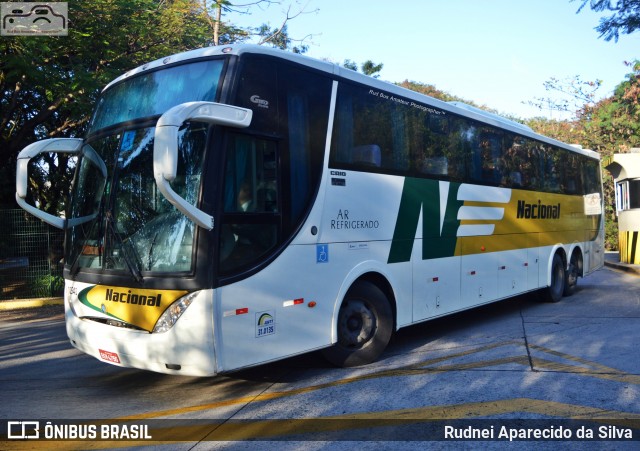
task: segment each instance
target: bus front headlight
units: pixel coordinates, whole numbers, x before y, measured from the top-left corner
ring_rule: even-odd
[[[173,327],[173,326],[191,304],[198,293],[194,291],[194,293],[189,294],[171,304],[159,318],[152,332],[155,333],[162,333],[167,331]]]

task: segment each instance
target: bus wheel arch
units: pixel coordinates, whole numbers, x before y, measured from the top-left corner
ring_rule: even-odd
[[[328,361],[339,367],[350,367],[364,365],[375,361],[387,347],[395,327],[395,304],[392,290],[385,278],[379,274],[369,273],[361,276],[352,283],[339,305],[337,314],[336,329],[337,342],[332,346],[323,350],[323,354]]]
[[[360,281],[366,281],[371,283],[378,287],[384,294],[391,309],[391,315],[393,323],[392,331],[396,331],[397,323],[396,325],[397,312],[396,297],[391,284],[385,276],[377,272],[368,272],[359,277],[354,283]]]

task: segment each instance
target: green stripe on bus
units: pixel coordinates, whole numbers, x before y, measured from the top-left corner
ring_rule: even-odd
[[[457,239],[456,234],[461,221],[457,219],[457,212],[464,202],[456,199],[460,183],[441,182],[429,179],[405,178],[399,209],[388,259],[388,263],[393,263],[410,261],[421,210],[423,211],[422,250],[422,259],[433,259],[453,256],[455,252]],[[448,187],[444,216],[441,229],[440,194],[441,185]]]

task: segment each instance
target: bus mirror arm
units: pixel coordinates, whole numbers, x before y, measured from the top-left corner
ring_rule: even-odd
[[[29,182],[28,165],[30,160],[40,154],[45,152],[62,153],[66,153],[74,155],[81,155],[89,159],[100,171],[106,181],[107,171],[106,166],[102,160],[92,147],[88,145],[83,146],[83,140],[76,138],[53,138],[36,142],[24,148],[19,154],[17,159],[16,182],[16,201],[20,207],[47,223],[57,228],[62,229],[89,221],[96,217],[97,213],[83,217],[67,219],[59,217],[43,211],[27,203],[26,199],[27,195]]]
[[[185,121],[190,120],[238,128],[248,127],[252,118],[252,110],[228,105],[210,102],[188,102],[176,106],[170,109],[159,118],[156,126],[153,157],[154,177],[159,190],[167,200],[186,216],[198,225],[208,230],[213,230],[213,217],[189,203],[172,189],[171,183],[177,175],[178,153],[178,131]]]

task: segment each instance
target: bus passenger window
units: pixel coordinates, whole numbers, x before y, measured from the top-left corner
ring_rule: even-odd
[[[499,185],[502,181],[502,177],[505,167],[502,152],[502,135],[489,131],[481,130],[473,141],[472,148],[473,155],[472,160],[473,170],[472,172],[474,181],[495,185]],[[469,129],[475,131],[475,126]]]
[[[409,103],[393,97],[399,103],[371,94],[371,90],[341,82],[339,87],[332,141],[331,164],[336,164],[340,167],[365,171],[399,173],[407,171],[410,166],[409,141],[410,113],[414,112],[405,105]]]
[[[414,167],[418,173],[439,178],[452,179],[460,179],[464,170],[464,164],[460,165],[460,157],[458,149],[458,143],[452,142],[449,118],[433,113],[425,113],[419,112],[420,116],[413,126],[413,141]]]
[[[357,164],[361,164],[368,165],[374,167],[381,167],[381,150],[379,146],[375,144],[371,144],[369,145],[363,145],[352,148],[352,153],[351,162]]]
[[[558,193],[562,192],[561,183],[562,178],[560,172],[562,171],[563,167],[559,157],[560,153],[555,149],[550,147],[546,147],[543,157],[544,164],[543,181],[544,179],[543,189],[548,192]]]
[[[514,188],[522,188],[525,183],[525,178],[523,174],[523,164],[526,159],[524,154],[525,150],[523,144],[523,139],[512,134],[504,134],[504,171],[502,178],[501,185]]]
[[[565,193],[570,194],[581,194],[583,189],[581,185],[580,168],[580,159],[578,155],[570,155],[572,154],[566,156],[567,160],[565,167],[565,176],[566,178]]]

